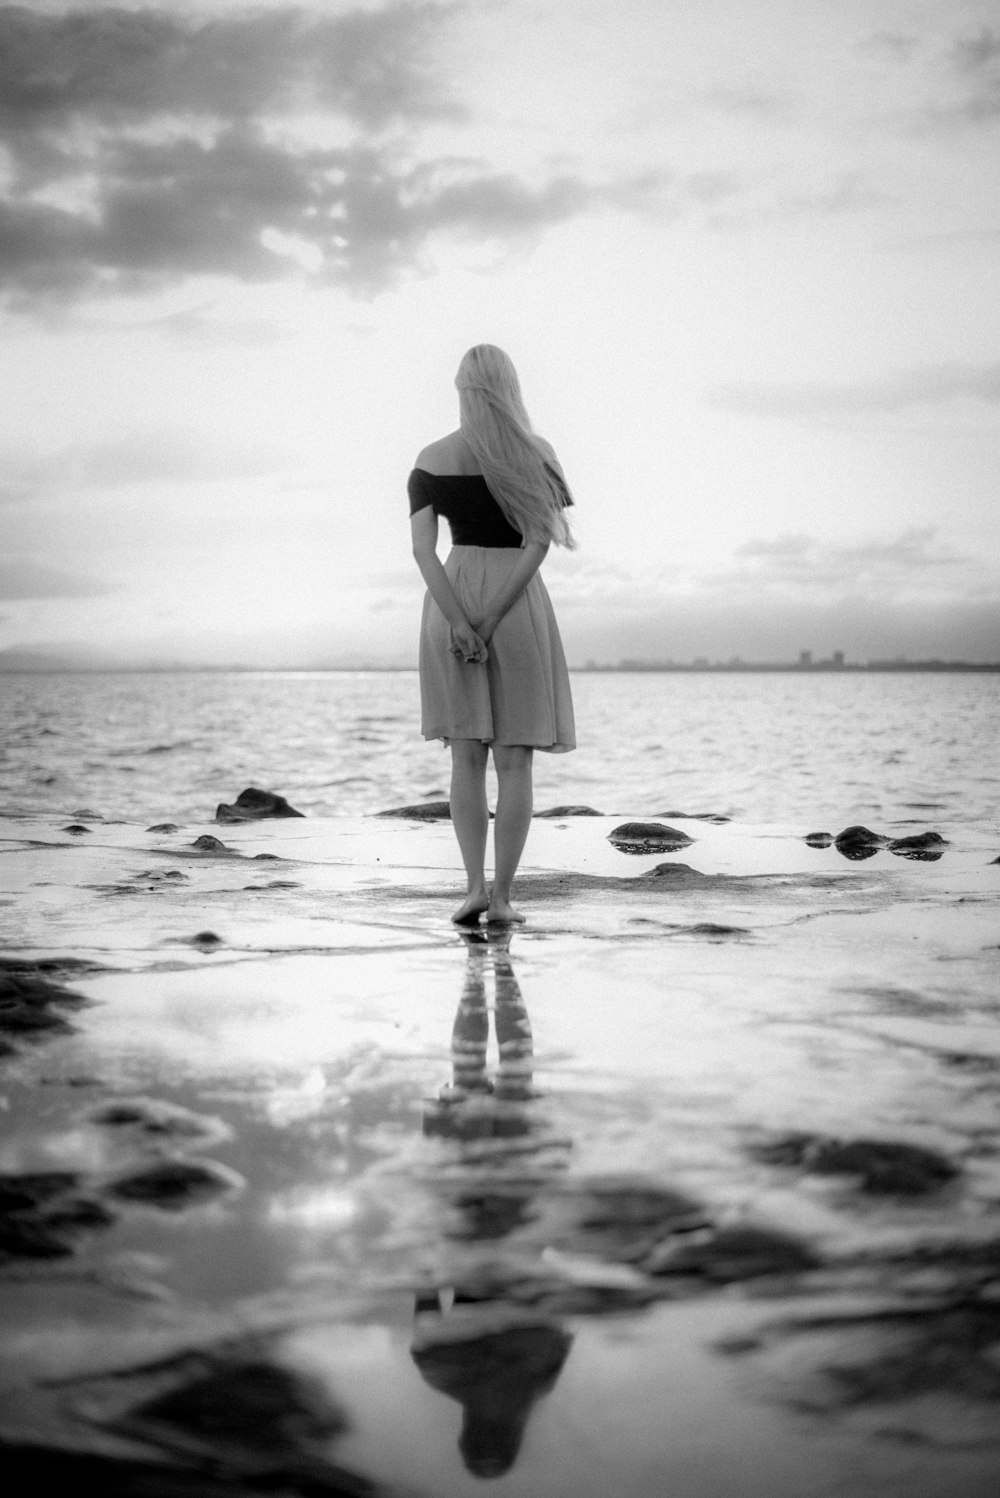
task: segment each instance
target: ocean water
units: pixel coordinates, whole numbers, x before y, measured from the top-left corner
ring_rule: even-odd
[[[566,756],[536,755],[536,808],[581,802],[607,815],[720,814],[744,821],[836,830],[853,822],[981,826],[1000,823],[1000,680],[996,675],[951,673],[787,674],[574,673],[579,750]],[[421,741],[416,672],[300,672],[29,674],[0,677],[0,815],[92,815],[129,821],[210,821],[217,805],[252,785],[282,793],[307,815],[360,815],[448,792],[449,756],[444,746]]]

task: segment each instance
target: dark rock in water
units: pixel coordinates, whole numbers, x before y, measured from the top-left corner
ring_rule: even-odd
[[[450,819],[450,803],[446,800],[439,800],[392,808],[378,812],[375,816],[387,818],[412,819],[426,821]]]
[[[0,971],[0,1034],[21,1035],[43,1032],[69,1032],[74,1027],[56,1010],[60,1007],[79,1007],[87,1002],[84,996],[42,977],[34,964],[27,962],[19,969],[6,963]]]
[[[74,836],[78,836],[91,833],[91,828],[78,823],[72,823],[60,829],[64,832]]]
[[[61,1171],[24,1174],[0,1174],[0,1214],[30,1210],[36,1210],[77,1185],[79,1177],[72,1172]]]
[[[657,816],[665,818],[673,818],[689,820],[700,820],[716,824],[725,824],[732,820],[730,816],[721,814],[709,813],[692,813],[676,810],[661,811]]]
[[[652,1275],[695,1275],[716,1283],[732,1283],[764,1276],[800,1273],[818,1267],[820,1260],[809,1246],[793,1235],[749,1224],[712,1228],[703,1233],[685,1234],[681,1239],[660,1245],[643,1266]]]
[[[178,825],[171,822],[156,824],[146,829],[148,832],[165,834],[179,831]]]
[[[569,804],[533,813],[536,818],[550,819],[569,817],[600,816],[604,814],[586,805]]]
[[[949,842],[941,835],[933,830],[923,833],[891,840],[888,845],[888,850],[895,855],[918,861],[935,861],[941,857]]]
[[[250,787],[243,790],[232,805],[219,803],[214,820],[221,822],[237,822],[270,818],[302,818],[304,814],[292,808],[282,795]]]
[[[157,1099],[139,1096],[112,1100],[100,1105],[87,1115],[92,1123],[113,1128],[125,1128],[157,1138],[174,1138],[217,1139],[228,1132],[220,1120],[206,1117],[180,1105]]]
[[[808,846],[816,848],[826,848],[832,845],[834,841],[833,835],[826,831],[811,833],[805,836],[804,841]]]
[[[180,1211],[242,1188],[243,1180],[236,1173],[216,1162],[203,1160],[165,1159],[119,1176],[109,1183],[106,1189],[111,1196],[119,1200],[153,1206],[164,1210]]]
[[[861,1189],[872,1194],[915,1196],[936,1191],[960,1174],[960,1169],[938,1153],[921,1147],[887,1141],[861,1139],[847,1142],[827,1141],[817,1146],[808,1165],[809,1170],[822,1174],[850,1174],[860,1177]]]
[[[48,1172],[33,1174],[0,1176],[0,1262],[16,1259],[49,1259],[69,1256],[74,1252],[79,1232],[108,1226],[115,1218],[107,1206],[97,1200],[76,1194],[80,1177],[70,1172]]]
[[[922,1147],[892,1141],[864,1139],[844,1141],[806,1133],[791,1133],[774,1141],[751,1147],[750,1154],[762,1163],[781,1166],[797,1166],[810,1173],[825,1175],[846,1175],[856,1177],[861,1190],[873,1195],[917,1196],[935,1192],[960,1175],[960,1168],[936,1152]]]
[[[230,848],[220,840],[211,835],[205,834],[198,837],[190,846],[197,850],[202,852],[234,856],[239,856],[234,849]]]
[[[852,825],[836,835],[834,843],[838,850],[846,857],[854,859],[871,857],[878,849],[886,847],[890,841],[888,837],[874,832],[863,825]]]
[[[652,870],[647,871],[647,877],[653,877],[668,881],[692,884],[705,884],[711,882],[711,876],[702,873],[685,864],[679,863],[664,863],[656,865]]]
[[[162,1437],[165,1445],[194,1443],[212,1457],[241,1466],[248,1463],[262,1472],[295,1464],[297,1459],[311,1465],[322,1460],[328,1443],[348,1430],[349,1422],[321,1380],[263,1359],[247,1357],[230,1361],[201,1359],[192,1375],[178,1386],[133,1407],[115,1423],[124,1432]],[[323,1469],[314,1467],[308,1491],[332,1494],[360,1491],[322,1481]],[[289,1482],[281,1492],[302,1492],[298,1482]],[[276,1491],[268,1482],[267,1492]]]
[[[196,946],[204,950],[211,950],[223,944],[223,939],[212,931],[205,930],[197,933],[192,937],[187,939],[189,944]]]
[[[658,822],[626,822],[613,829],[607,838],[618,850],[627,853],[640,853],[644,854],[671,851],[691,845],[695,840],[683,832]]]
[[[706,939],[712,941],[720,941],[730,939],[742,939],[753,935],[752,929],[711,922],[702,922],[678,928],[676,934],[680,936],[692,936]]]
[[[697,1200],[683,1193],[660,1186],[641,1177],[615,1176],[590,1177],[579,1186],[581,1201],[580,1223],[586,1227],[592,1227],[642,1224],[663,1229],[679,1230],[704,1222],[706,1210]]]

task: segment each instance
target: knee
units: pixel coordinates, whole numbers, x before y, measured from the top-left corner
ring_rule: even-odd
[[[530,775],[532,767],[533,751],[531,746],[511,745],[496,745],[493,750],[494,762],[498,777],[505,778],[516,778]]]
[[[451,745],[453,767],[460,772],[473,774],[485,770],[488,756],[487,746],[476,740],[452,740]]]

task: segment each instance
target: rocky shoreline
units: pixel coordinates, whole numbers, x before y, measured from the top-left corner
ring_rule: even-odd
[[[0,829],[4,927],[0,958],[0,1073],[7,1126],[0,1152],[0,1273],[4,1274],[1,1438],[15,1493],[48,1478],[119,1494],[465,1494],[492,1476],[506,1493],[646,1495],[652,1477],[682,1498],[730,1492],[810,1498],[848,1480],[853,1498],[906,1488],[909,1498],[994,1495],[1000,1368],[1000,1056],[996,841],[962,828],[744,828],[710,812],[629,819],[574,805],[539,812],[519,889],[527,929],[452,927],[456,860],[445,802],[389,809],[382,818],[304,818],[283,798],[249,788],[204,825],[114,823],[85,811],[45,823],[9,818]]]

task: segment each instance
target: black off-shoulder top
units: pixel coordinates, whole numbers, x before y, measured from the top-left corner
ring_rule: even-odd
[[[523,535],[510,525],[482,475],[437,475],[415,467],[409,476],[407,485],[411,515],[428,506],[448,521],[453,545],[470,545],[491,548],[513,548],[522,546]],[[554,482],[562,492],[564,506],[573,502],[556,472],[550,469]]]

